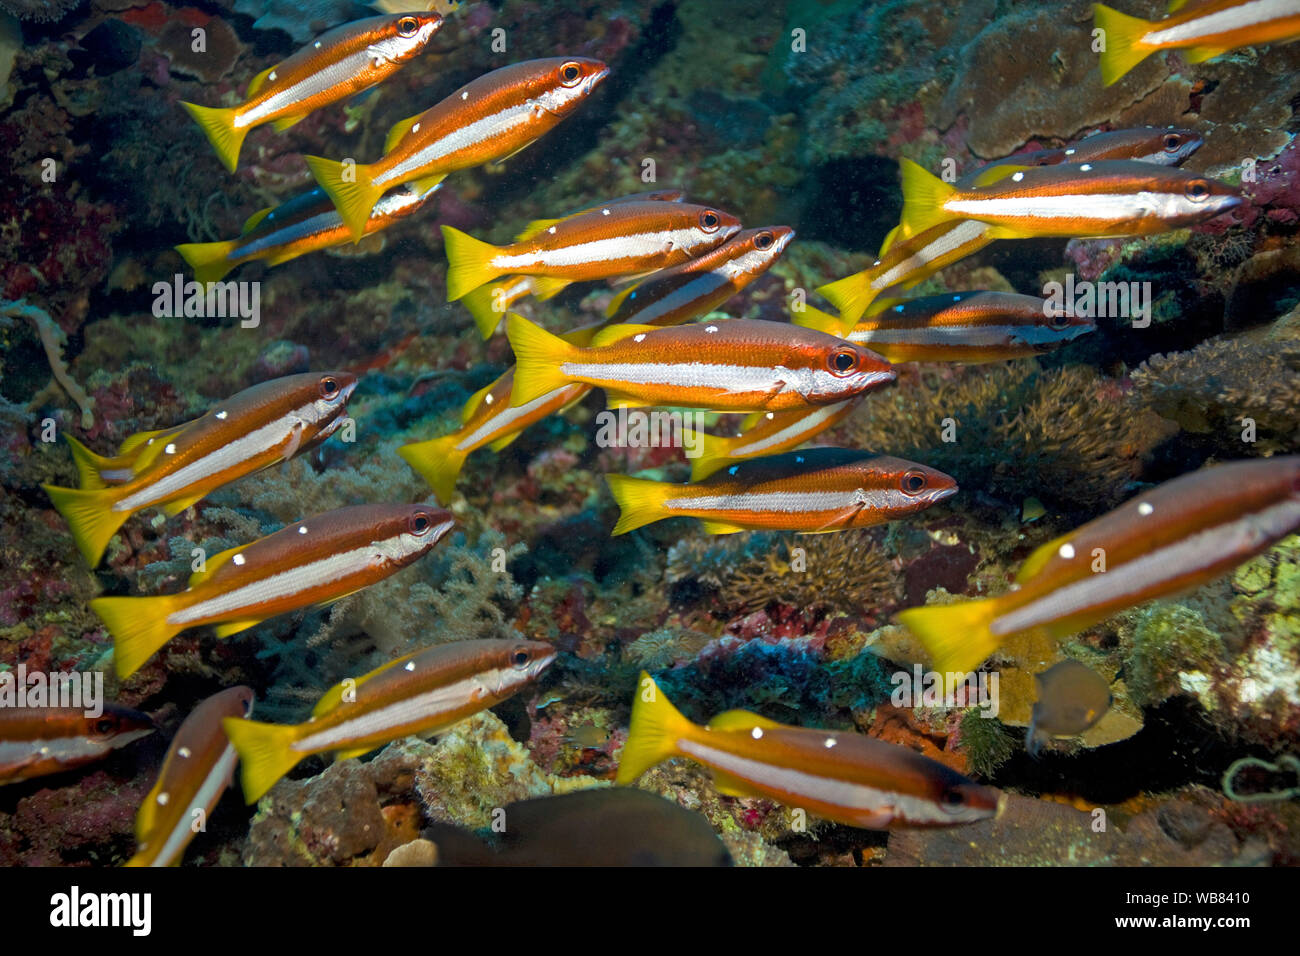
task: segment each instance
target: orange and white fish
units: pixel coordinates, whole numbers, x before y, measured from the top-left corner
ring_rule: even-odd
[[[580,382],[606,389],[609,408],[649,405],[685,406],[728,411],[774,411],[836,403],[895,380],[896,371],[872,351],[825,334],[783,323],[738,319],[670,327],[615,325],[600,331],[586,348],[575,346],[512,313],[506,328],[517,362],[511,402],[520,406],[565,385]]]
[[[240,757],[243,787],[247,803],[254,803],[296,764],[311,754],[334,752],[337,759],[356,758],[404,736],[433,734],[475,713],[498,704],[535,682],[557,654],[550,644],[528,640],[482,639],[436,645],[411,652],[359,677],[346,680],[325,693],[306,722],[296,725],[277,725],[227,717],[222,724]]]
[[[784,725],[745,710],[730,710],[713,718],[706,727],[694,724],[678,711],[646,672],[640,673],[627,742],[622,751],[616,783],[627,786],[652,767],[674,757],[686,757],[712,770],[717,790],[724,795],[766,798],[848,826],[875,829],[898,827],[937,827],[967,824],[998,816],[1004,799],[998,790],[974,782],[952,769],[913,750],[851,731],[833,731]]]
[[[683,485],[614,474],[605,476],[622,513],[612,533],[616,536],[668,517],[684,516],[702,519],[705,532],[718,535],[747,530],[824,532],[866,527],[913,515],[955,494],[959,488],[950,476],[907,460],[852,449],[816,447],[799,451],[739,461],[697,483]]]
[[[176,245],[175,249],[194,270],[195,279],[202,283],[217,281],[239,265],[256,260],[275,266],[309,253],[338,246],[351,241],[352,236],[329,197],[318,187],[275,207],[262,210],[250,217],[238,238],[224,241]],[[374,235],[421,210],[441,184],[420,195],[408,188],[399,188],[377,202],[365,224],[365,236]]]
[[[936,670],[943,672],[971,671],[1013,635],[1037,630],[1059,640],[1100,622],[1129,607],[1196,588],[1221,576],[1300,528],[1300,455],[1231,463],[1186,474],[1139,495],[1118,508],[1038,548],[1024,562],[1010,591],[996,597],[901,611],[897,617],[927,647]]]
[[[280,614],[338,600],[394,574],[432,549],[455,524],[449,513],[422,505],[377,504],[340,508],[291,525],[246,545],[241,545],[207,558],[205,567],[191,576],[184,592],[150,597],[99,597],[89,603],[113,636],[117,675],[128,678],[175,635],[196,626],[214,625],[217,638],[232,636]]]
[[[530,275],[575,282],[643,274],[679,264],[720,245],[741,230],[740,221],[730,214],[702,205],[650,201],[608,204],[579,215],[555,222],[507,246],[493,246],[446,225],[441,226],[449,265],[447,280],[447,301],[452,301],[503,275]]]
[[[83,766],[153,732],[156,728],[151,718],[140,712],[113,705],[105,705],[98,716],[90,717],[82,707],[0,707],[0,786]]]
[[[185,849],[197,833],[205,828],[207,820],[231,782],[238,757],[226,736],[221,721],[229,717],[244,718],[252,712],[254,695],[249,687],[237,686],[212,695],[199,704],[182,723],[171,743],[156,782],[143,801],[136,818],[137,851],[125,865],[129,867],[161,867],[179,865]]]
[[[1104,84],[1108,86],[1116,82],[1151,54],[1163,50],[1181,50],[1185,59],[1194,65],[1239,47],[1290,42],[1300,37],[1300,4],[1293,0],[1202,0],[1180,14],[1187,0],[1172,0],[1167,17],[1157,21],[1148,21],[1122,13],[1102,4],[1093,4],[1095,27],[1102,32],[1105,44],[1100,53],[1100,66]]]
[[[78,490],[43,485],[54,504],[67,521],[80,552],[92,566],[98,564],[111,538],[133,513],[158,506],[169,516],[179,514],[219,487],[280,462],[327,439],[346,420],[346,403],[357,383],[356,376],[343,372],[288,375],[244,390],[181,429],[148,435],[130,465],[131,479],[111,484],[94,480],[101,467],[94,462],[84,463],[84,450],[78,465],[85,488]]]
[[[724,466],[737,461],[776,454],[796,448],[844,420],[861,403],[862,395],[842,402],[783,412],[770,412],[754,415],[743,424],[740,434],[733,437],[721,436],[692,431],[689,438],[683,438],[683,445],[689,449],[694,443],[701,452],[691,459],[691,481],[700,481]]]
[[[281,62],[258,74],[249,84],[246,101],[235,108],[209,108],[182,101],[182,105],[204,131],[225,167],[234,173],[245,135],[252,129],[269,122],[282,132],[316,110],[340,101],[385,81],[423,50],[444,22],[442,16],[432,12],[373,17],[338,26]]]
[[[361,240],[370,211],[385,192],[400,184],[412,182],[422,195],[452,172],[510,158],[550,130],[582,103],[608,74],[608,66],[597,60],[574,57],[530,60],[503,67],[471,81],[432,108],[396,124],[389,133],[381,159],[369,165],[346,164],[312,156],[305,158],[315,178],[331,197],[356,241]]]

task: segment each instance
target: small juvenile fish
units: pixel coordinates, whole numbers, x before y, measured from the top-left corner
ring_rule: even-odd
[[[235,108],[209,108],[190,103],[181,103],[203,130],[227,170],[235,172],[242,143],[249,130],[269,122],[282,132],[316,110],[340,101],[385,81],[423,50],[444,22],[437,13],[405,13],[394,16],[371,17],[336,27],[281,62],[257,75],[249,84],[246,101]]]
[[[989,224],[991,238],[1143,236],[1194,225],[1238,207],[1243,200],[1235,187],[1172,167],[1133,161],[1110,161],[1025,168],[1004,165],[989,171],[989,179],[970,189],[946,183],[908,159],[901,160],[904,202],[900,236],[906,238],[953,218],[978,220]]]
[[[601,61],[576,57],[529,60],[504,67],[473,80],[430,109],[396,124],[389,132],[382,158],[369,165],[347,164],[309,155],[305,158],[315,178],[333,200],[356,242],[360,240],[372,208],[383,194],[399,184],[414,182],[417,193],[424,194],[451,172],[509,158],[552,129],[589,96],[609,72]]]
[[[712,312],[766,272],[776,261],[795,236],[794,230],[786,226],[775,226],[741,231],[725,243],[684,263],[658,272],[626,290],[610,302],[605,314],[614,322],[652,326],[678,325]]]
[[[397,452],[432,487],[440,504],[449,504],[458,477],[469,454],[485,445],[498,452],[509,445],[529,426],[579,401],[592,389],[584,384],[565,385],[520,406],[511,406],[511,399],[515,370],[513,366],[499,378],[470,397],[461,412],[462,427],[451,433],[434,439],[402,445]],[[586,345],[604,323],[596,323],[559,336],[573,345]]]
[[[296,725],[278,725],[227,717],[222,724],[241,761],[241,775],[246,802],[253,804],[302,759],[312,754],[334,752],[338,760],[361,756],[405,736],[438,732],[475,713],[497,705],[534,682],[554,660],[556,651],[549,643],[521,640],[481,639],[442,644],[417,650],[387,663],[354,680],[345,680],[324,694],[307,722]]]
[[[600,331],[587,349],[574,346],[511,313],[506,330],[516,356],[517,367],[511,401],[519,406],[565,385],[580,382],[606,389],[610,408],[649,405],[686,406],[731,411],[774,411],[840,402],[896,379],[892,366],[868,350],[832,336],[783,323],[740,319],[672,327],[615,325]]]
[[[1105,44],[1100,54],[1100,64],[1104,85],[1111,86],[1155,51],[1176,49],[1183,51],[1183,58],[1195,65],[1238,47],[1289,42],[1300,37],[1300,5],[1293,0],[1202,0],[1184,13],[1178,13],[1186,4],[1186,0],[1172,0],[1166,18],[1152,22],[1124,14],[1102,4],[1093,4],[1095,26],[1104,34]]]
[[[1089,318],[1071,316],[1038,297],[991,291],[971,291],[897,300],[877,300],[845,338],[879,353],[892,362],[949,362],[971,364],[1008,360],[1048,353],[1095,329],[1095,323]],[[807,307],[803,324],[836,335],[842,325],[841,318]]]
[[[217,281],[239,265],[256,260],[275,266],[309,253],[335,247],[351,241],[352,236],[332,202],[322,189],[317,187],[276,207],[262,210],[250,217],[238,238],[225,241],[176,245],[175,249],[194,270],[195,279],[202,283]],[[400,188],[378,200],[365,225],[365,236],[376,234],[419,211],[439,188],[439,183],[421,195],[407,188]]]
[[[935,670],[942,672],[971,671],[1012,635],[1039,630],[1058,640],[1107,619],[1122,609],[1195,588],[1219,577],[1300,528],[1300,455],[1225,464],[1189,473],[1142,494],[1118,508],[1037,549],[1022,566],[1011,590],[997,597],[901,611],[898,617],[929,650]]]
[[[142,713],[114,705],[105,705],[99,717],[87,717],[85,709],[77,707],[0,707],[0,786],[79,767],[102,758],[109,753],[153,732],[155,727],[151,718]]]
[[[246,389],[180,429],[147,434],[130,464],[131,479],[110,484],[95,478],[105,459],[89,460],[73,446],[84,488],[78,490],[42,485],[68,524],[80,551],[92,567],[98,564],[111,538],[134,512],[160,506],[168,517],[180,514],[217,488],[284,460],[327,439],[346,419],[346,403],[357,383],[356,376],[343,372],[297,374],[276,379]]]
[[[1063,660],[1035,677],[1037,696],[1026,737],[1026,746],[1031,756],[1037,756],[1043,745],[1056,736],[1073,736],[1081,734],[1096,724],[1112,706],[1113,698],[1107,681],[1085,665],[1075,660]]]
[[[279,614],[338,600],[392,575],[430,550],[455,525],[451,514],[422,505],[378,504],[340,508],[291,525],[255,541],[207,558],[205,567],[191,576],[185,592],[151,597],[99,597],[89,603],[114,637],[114,657],[118,677],[129,677],[175,635],[193,627],[213,624],[218,638],[230,637]]]
[[[668,517],[685,516],[700,518],[707,534],[724,534],[753,529],[811,532],[815,533],[866,527],[915,514],[955,494],[958,488],[951,476],[909,461],[859,450],[823,447],[740,461],[695,484],[666,483],[611,473],[605,477],[622,512],[612,534],[616,536]]]
[[[156,782],[142,803],[136,818],[137,851],[125,865],[129,867],[161,867],[178,865],[187,846],[207,820],[231,782],[238,758],[220,723],[226,717],[247,717],[252,711],[254,695],[250,687],[238,686],[212,695],[199,704],[182,723],[171,743]]]
[[[718,246],[740,230],[740,222],[734,216],[706,206],[652,201],[612,203],[524,234],[526,238],[506,246],[493,246],[445,224],[441,227],[449,265],[447,280],[447,301],[453,301],[503,275],[530,275],[573,282],[643,274],[678,264]]]
[[[793,449],[844,420],[860,404],[862,395],[838,403],[782,412],[769,412],[754,416],[742,426],[741,434],[733,437],[720,436],[692,431],[693,442],[698,444],[701,454],[691,459],[691,481],[699,482],[725,465],[750,458],[776,454]],[[692,447],[692,440],[683,438],[684,447]]]
[[[971,823],[999,815],[1002,799],[999,791],[972,781],[944,765],[907,748],[851,731],[832,731],[784,725],[744,710],[730,710],[713,718],[707,726],[693,724],[676,709],[645,671],[641,672],[627,740],[615,783],[627,786],[652,767],[673,757],[686,757],[711,769],[718,792],[730,796],[758,796],[849,826],[872,829],[947,826]]]

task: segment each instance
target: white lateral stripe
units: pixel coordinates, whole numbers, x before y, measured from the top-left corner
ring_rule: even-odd
[[[471,148],[479,143],[501,135],[514,128],[530,121],[536,112],[531,102],[508,107],[498,112],[454,130],[443,137],[425,146],[391,169],[376,176],[372,181],[376,186],[405,181],[426,167],[452,154]]]
[[[952,228],[918,251],[885,272],[871,283],[871,288],[877,291],[883,290],[901,281],[940,257],[957,250],[969,243],[982,239],[989,227],[986,223],[969,220]]]
[[[737,445],[730,450],[728,457],[745,457],[759,454],[766,450],[803,435],[816,431],[820,425],[840,412],[844,408],[844,403],[838,403],[819,407],[800,419],[764,438],[744,444]]]
[[[39,756],[40,759],[56,759],[62,762],[102,755],[112,749],[111,743],[81,736],[28,740],[0,741],[0,767],[24,764],[31,758]]]
[[[1251,0],[1238,6],[1210,13],[1179,25],[1154,30],[1144,35],[1141,42],[1148,45],[1193,45],[1198,41],[1245,28],[1299,15],[1300,9],[1294,0]]]
[[[210,812],[226,789],[239,755],[234,747],[228,744],[200,785],[186,811],[178,816],[175,827],[169,832],[162,848],[154,858],[153,866],[162,867],[171,865],[178,858],[195,835],[192,827],[195,809],[202,809],[205,815]]]
[[[293,106],[345,81],[363,70],[369,58],[368,53],[363,50],[306,77],[289,87],[273,95],[258,106],[235,119],[234,127],[238,129],[253,126],[282,110]]]
[[[553,401],[558,393],[570,386],[563,386],[516,408],[505,403],[503,408],[455,445],[456,450],[471,451],[481,444],[509,430],[512,424],[537,410],[547,403]]]
[[[731,494],[688,496],[667,499],[663,504],[666,508],[684,511],[738,511],[760,513],[796,514],[846,511],[864,506],[884,507],[883,495],[860,489],[841,492],[742,492]]]
[[[633,258],[638,259],[667,254],[673,249],[692,250],[701,240],[695,229],[682,229],[605,238],[554,249],[542,249],[534,252],[511,255],[499,254],[490,259],[490,265],[504,272],[533,267],[561,267],[617,261]]]

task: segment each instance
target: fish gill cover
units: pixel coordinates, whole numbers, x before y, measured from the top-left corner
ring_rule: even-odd
[[[1070,2],[894,0],[513,0],[415,3],[259,0],[0,2],[0,376],[0,865],[376,865],[458,864],[1189,865],[1300,864],[1300,815],[1293,770],[1300,748],[1300,45],[1300,9],[1238,0]]]

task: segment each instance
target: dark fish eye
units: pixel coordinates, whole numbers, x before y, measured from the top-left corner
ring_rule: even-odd
[[[1182,138],[1177,134],[1171,133],[1164,136],[1164,149],[1169,152],[1174,152],[1182,145]]]
[[[417,33],[419,26],[418,21],[413,17],[408,17],[401,18],[397,23],[397,31],[399,35],[404,38],[408,38],[412,37]]]
[[[1185,192],[1186,197],[1194,202],[1202,202],[1208,198],[1210,194],[1210,189],[1208,183],[1203,180],[1194,180],[1187,185]]]
[[[582,71],[579,64],[570,62],[563,65],[560,70],[561,80],[565,86],[571,86],[577,83],[582,77]]]
[[[408,523],[410,532],[417,536],[421,536],[427,533],[432,525],[428,515],[422,512],[418,512],[411,516]]]
[[[916,470],[912,470],[904,474],[900,481],[900,488],[905,494],[912,495],[918,494],[926,488],[927,484],[927,479],[924,473]]]
[[[961,791],[955,788],[947,788],[941,795],[941,802],[944,808],[948,810],[957,810],[965,804],[965,798]]]
[[[510,660],[513,665],[517,668],[523,668],[530,662],[531,656],[527,650],[520,648],[512,652]]]
[[[106,735],[112,732],[115,727],[114,721],[108,718],[103,718],[98,721],[95,726],[96,732]]]
[[[764,232],[758,235],[755,239],[755,246],[760,250],[765,250],[771,247],[774,241],[774,237],[769,233]]]
[[[1057,330],[1061,330],[1066,328],[1068,324],[1068,316],[1062,312],[1052,316],[1050,320],[1050,328]]]
[[[331,400],[338,396],[340,390],[337,380],[330,375],[321,379],[319,383],[319,391],[322,398],[327,400]]]
[[[707,210],[702,212],[699,218],[699,223],[702,230],[707,233],[715,232],[720,227],[720,216],[715,212],[711,210]]]
[[[847,348],[840,348],[831,353],[829,359],[829,367],[833,373],[842,375],[851,372],[857,367],[858,359],[856,352]]]

